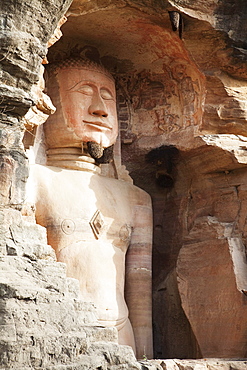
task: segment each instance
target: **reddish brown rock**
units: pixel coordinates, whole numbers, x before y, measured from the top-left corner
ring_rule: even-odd
[[[183,308],[191,324],[194,333],[197,339],[203,357],[214,357],[216,353],[221,357],[230,358],[245,357],[246,351],[246,345],[245,338],[246,326],[242,319],[246,314],[247,310],[246,306],[247,298],[244,293],[237,289],[236,274],[235,268],[230,249],[231,243],[235,241],[230,237],[233,225],[220,223],[215,219],[211,217],[202,217],[196,219],[193,227],[189,233],[186,241],[180,251],[177,264],[178,284]],[[235,244],[233,248],[237,247]]]
[[[246,192],[246,169],[244,165],[237,163],[236,157],[227,151],[234,152],[234,137],[216,137],[211,137],[211,144],[215,144],[218,140],[224,148],[224,152],[217,146],[199,148],[186,157],[185,161],[181,161],[185,168],[181,172],[186,180],[183,184],[178,182],[175,187],[182,197],[179,219],[183,229],[183,234],[181,238],[181,248],[179,252],[177,263],[178,286],[183,308],[198,342],[203,357],[214,357],[217,352],[218,357],[245,357],[246,353],[245,337],[246,327],[242,318],[246,315],[246,297],[244,293],[247,285],[247,278],[245,246],[245,226],[246,210],[245,206]],[[238,138],[236,138],[239,147],[241,146]],[[241,163],[241,154],[238,159]]]

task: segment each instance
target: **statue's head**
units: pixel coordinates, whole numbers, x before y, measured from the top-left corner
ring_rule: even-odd
[[[47,91],[57,109],[55,114],[50,117],[44,126],[46,140],[48,148],[69,147],[81,147],[83,142],[91,142],[99,144],[103,148],[107,148],[114,144],[117,138],[118,130],[115,84],[112,76],[101,66],[88,60],[76,58],[77,59],[69,59],[48,68],[48,72]]]

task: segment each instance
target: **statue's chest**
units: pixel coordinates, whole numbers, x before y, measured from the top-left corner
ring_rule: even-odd
[[[101,177],[90,177],[81,175],[70,178],[62,177],[56,176],[48,187],[42,187],[42,192],[47,194],[40,195],[41,200],[37,206],[37,213],[43,216],[42,224],[47,227],[48,237],[50,243],[56,244],[60,243],[59,249],[70,243],[74,243],[83,241],[108,240],[121,249],[126,247],[130,242],[132,227],[132,210],[131,201],[123,186],[118,186],[118,182],[105,179]]]

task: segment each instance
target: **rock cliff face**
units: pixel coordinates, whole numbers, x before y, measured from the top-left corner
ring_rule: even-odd
[[[244,0],[218,1],[190,1],[186,0],[160,1],[145,0],[97,1],[74,0],[67,14],[68,20],[62,28],[63,36],[49,51],[48,57],[50,61],[78,51],[100,61],[115,74],[118,91],[118,105],[122,147],[122,159],[136,185],[144,189],[152,196],[154,217],[153,264],[153,299],[154,349],[156,358],[246,357],[246,302],[247,282],[246,247],[247,233],[246,152],[247,148],[246,129],[247,110],[246,97],[247,88],[246,41],[246,6]],[[1,219],[1,306],[3,332],[9,335],[1,335],[1,365],[4,369],[14,365],[19,369],[57,368],[140,368],[129,349],[115,344],[115,331],[98,327],[92,306],[84,304],[78,293],[77,283],[65,277],[64,265],[56,263],[51,249],[46,244],[44,232],[34,222],[31,209],[20,212],[25,198],[25,183],[28,176],[28,164],[22,143],[26,113],[31,106],[40,105],[36,94],[41,64],[47,53],[47,44],[62,17],[69,8],[71,1],[53,0],[49,1],[1,1],[0,31],[1,49],[0,121],[1,139],[0,215]],[[148,368],[186,369],[185,365],[178,363],[150,363]],[[227,365],[223,362],[217,367],[243,369],[247,364]],[[41,110],[47,115],[53,110],[49,100]]]

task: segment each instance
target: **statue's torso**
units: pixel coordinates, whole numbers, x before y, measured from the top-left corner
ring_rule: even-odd
[[[80,283],[80,288],[85,300],[94,302],[97,306],[99,319],[106,325],[120,326],[128,318],[128,310],[124,298],[125,262],[125,256],[130,242],[135,214],[135,207],[145,193],[131,184],[93,174],[89,172],[63,169],[36,165],[31,169],[31,175],[36,183],[35,188],[36,218],[38,223],[47,228],[48,242],[55,249],[58,261],[67,263],[67,275],[78,279]]]

